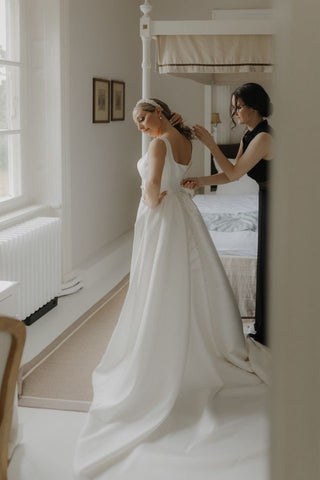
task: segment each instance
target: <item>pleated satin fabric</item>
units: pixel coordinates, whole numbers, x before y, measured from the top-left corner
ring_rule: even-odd
[[[188,167],[175,163],[168,138],[161,137],[168,148],[162,178],[162,189],[168,192],[159,206],[152,210],[141,201],[136,220],[129,289],[116,327],[106,352],[93,374],[94,399],[76,446],[74,465],[75,479],[177,480],[202,479],[228,480],[253,478],[266,479],[267,421],[265,410],[266,386],[269,351],[252,340],[245,340],[239,311],[221,262],[202,218],[189,193],[180,186],[181,179],[185,177]],[[143,190],[148,170],[148,153],[137,163]]]

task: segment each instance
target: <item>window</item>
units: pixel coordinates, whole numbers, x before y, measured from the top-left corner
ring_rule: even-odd
[[[0,0],[0,206],[21,195],[21,155],[20,151],[21,135],[21,130],[20,109],[21,103],[20,86],[21,70],[20,47],[20,23],[19,0]]]

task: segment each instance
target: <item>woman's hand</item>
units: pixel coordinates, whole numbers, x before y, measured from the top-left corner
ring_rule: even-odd
[[[172,117],[171,115],[170,122],[172,126],[174,126],[178,124],[181,124],[179,125],[183,126],[183,120],[182,116],[178,113],[172,112]]]
[[[142,200],[145,205],[152,209],[156,208],[162,201],[165,196],[167,195],[167,191],[164,191],[160,193],[158,197],[158,203],[154,204],[148,197],[149,196],[143,195]]]
[[[193,128],[196,137],[206,146],[207,146],[211,151],[212,147],[216,146],[216,142],[214,140],[212,136],[203,126],[199,125],[195,125]]]
[[[159,203],[157,204],[160,204],[165,196],[167,195],[167,191],[164,191],[160,193],[159,198]]]
[[[201,186],[200,181],[198,177],[191,177],[189,178],[184,179],[181,181],[181,185],[185,188],[193,189],[193,190],[200,187]]]

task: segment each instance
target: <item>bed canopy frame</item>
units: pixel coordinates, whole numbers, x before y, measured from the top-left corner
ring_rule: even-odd
[[[204,124],[210,131],[212,85],[214,81],[212,73],[223,73],[225,66],[221,69],[221,61],[232,48],[230,48],[230,41],[238,45],[238,52],[244,51],[243,43],[247,38],[253,46],[256,43],[265,44],[264,39],[272,40],[272,36],[275,32],[275,28],[271,10],[213,10],[211,20],[173,21],[158,21],[151,18],[152,7],[149,0],[145,0],[140,9],[143,14],[140,20],[140,35],[142,42],[142,98],[148,98],[152,97],[151,78],[152,68],[151,49],[152,39],[157,40],[158,52],[163,49],[161,45],[165,44],[169,55],[175,47],[174,43],[175,39],[188,50],[188,41],[193,41],[198,37],[202,43],[198,49],[192,45],[193,56],[191,70],[186,72],[184,67],[191,64],[181,60],[181,50],[176,52],[174,59],[179,59],[174,63],[158,64],[158,72],[191,78],[204,84],[205,112]],[[246,66],[240,59],[235,61],[226,78],[221,81],[227,84],[232,83],[232,78],[239,78],[238,72],[246,72],[252,77],[252,72],[258,72],[261,78],[269,79],[272,71],[272,45],[270,41],[267,54],[258,51],[253,54],[254,62],[246,62]],[[212,61],[204,60],[200,66],[197,60],[197,52],[203,51],[203,41],[207,42],[210,38],[215,39],[216,45],[221,43],[225,38],[229,45],[220,51],[219,64],[215,59]],[[209,174],[210,162],[210,154],[206,151],[205,164],[205,174]],[[149,140],[143,134],[142,147],[142,154],[146,152]],[[209,44],[208,52],[217,49]],[[258,40],[252,42],[253,37]],[[165,51],[164,58],[168,58]],[[270,61],[266,58],[271,55]],[[263,56],[263,62],[259,61]]]

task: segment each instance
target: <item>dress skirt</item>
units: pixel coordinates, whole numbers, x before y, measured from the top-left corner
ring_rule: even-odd
[[[267,422],[265,410],[266,389],[262,358],[264,353],[252,339],[248,345],[243,335],[241,318],[229,283],[218,255],[200,213],[188,194],[178,191],[168,193],[158,208],[151,210],[141,202],[136,222],[129,290],[118,323],[106,352],[93,374],[94,399],[76,447],[75,474],[77,479],[114,480],[190,480],[194,478],[224,480],[256,478],[266,480]]]

